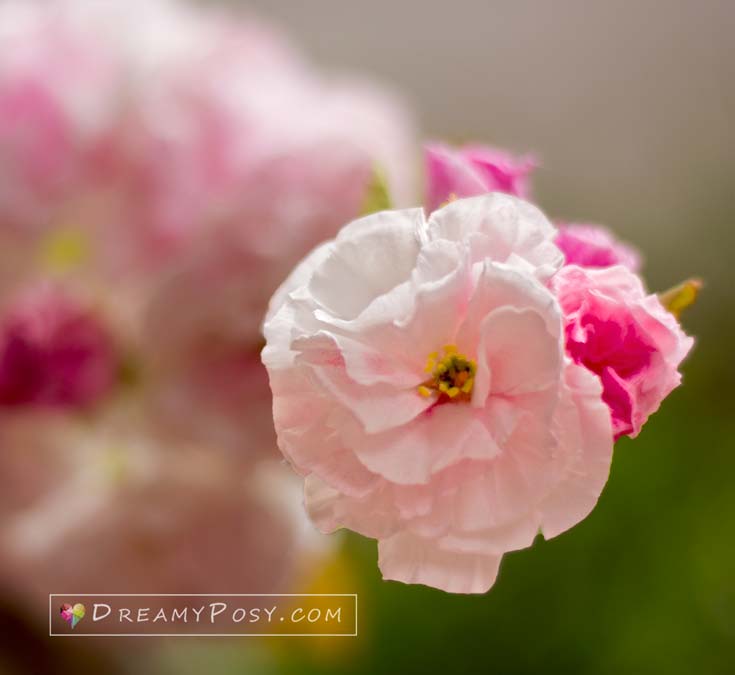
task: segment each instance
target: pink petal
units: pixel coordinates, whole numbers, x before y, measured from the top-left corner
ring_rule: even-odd
[[[489,556],[448,551],[439,548],[436,542],[401,533],[379,542],[379,565],[384,579],[412,583],[422,584],[454,593],[486,593],[495,581],[499,568],[501,556]]]

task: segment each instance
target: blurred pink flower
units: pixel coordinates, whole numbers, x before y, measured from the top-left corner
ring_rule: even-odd
[[[94,289],[124,329],[127,351],[132,349],[140,390],[170,435],[245,449],[244,455],[275,449],[266,374],[258,356],[261,345],[260,325],[270,296],[304,254],[360,212],[375,166],[386,176],[392,197],[399,203],[414,195],[413,124],[398,98],[370,83],[326,76],[310,67],[279,35],[255,20],[218,9],[165,0],[95,3],[53,0],[42,6],[11,0],[0,7],[0,120],[0,186],[0,292],[30,278],[64,274]]]
[[[628,435],[635,437],[650,415],[658,409],[661,402],[682,381],[678,368],[693,345],[693,339],[685,335],[675,318],[661,304],[657,296],[646,292],[640,279],[627,268],[620,266],[598,269],[586,269],[570,264],[557,273],[551,282],[565,316],[566,350],[572,359],[600,377],[603,387],[603,399],[610,409],[615,436]]]
[[[566,263],[586,267],[607,267],[620,264],[635,272],[639,270],[641,263],[640,254],[635,248],[628,244],[617,240],[608,229],[598,225],[557,223],[559,233],[555,242],[565,255]]]
[[[517,157],[505,151],[485,146],[471,145],[456,149],[440,143],[432,143],[425,146],[426,194],[427,207],[431,212],[450,199],[479,195],[484,193],[497,191],[525,198],[530,196],[529,175],[537,166],[536,160],[530,156]]]
[[[306,477],[306,507],[318,527],[326,532],[343,526],[379,540],[379,562],[384,578],[421,583],[454,592],[484,592],[493,584],[503,552],[529,546],[540,530],[549,538],[576,524],[591,511],[606,480],[612,453],[612,431],[597,378],[563,357],[562,313],[546,282],[564,260],[553,242],[556,230],[536,207],[510,196],[496,193],[453,202],[425,219],[422,209],[384,212],[352,222],[303,261],[273,298],[265,324],[266,346],[263,352],[274,396],[274,415],[280,448],[298,472]]]
[[[276,450],[267,374],[259,358],[261,323],[269,298],[299,258],[361,211],[374,169],[379,168],[396,203],[406,202],[415,192],[413,122],[399,99],[379,86],[317,72],[279,35],[257,21],[224,9],[168,0],[123,0],[108,2],[6,0],[0,6],[0,404],[0,474],[12,483],[0,495],[0,570],[9,586],[47,593],[49,588],[134,591],[284,591],[309,546],[311,527],[298,505],[301,490],[274,476],[281,465],[262,459]],[[104,396],[117,372],[119,349],[133,378],[118,396]],[[46,286],[21,302],[18,288]],[[100,398],[103,405],[78,410]]]
[[[18,293],[5,307],[0,308],[0,407],[32,405],[66,406],[73,407],[89,405],[107,393],[115,382],[118,364],[117,354],[112,339],[98,314],[59,288],[44,284]]]
[[[256,255],[241,243],[209,239],[201,247],[172,268],[168,279],[158,285],[145,307],[140,338],[146,382],[144,396],[160,431],[173,438],[195,439],[235,450],[245,462],[276,451],[271,410],[272,404],[265,369],[258,356],[262,347],[260,327],[267,303],[267,294],[278,285],[284,272],[280,265]]]
[[[287,266],[359,212],[374,163],[382,167],[399,202],[413,193],[413,126],[400,102],[379,88],[353,80],[328,79],[309,67],[280,36],[256,21],[214,8],[203,9],[170,0],[91,3],[62,0],[36,5],[15,0],[0,6],[0,173],[0,231],[13,227],[37,238],[56,228],[75,228],[88,240],[92,265],[103,278],[128,279],[152,272],[192,245],[203,232],[234,229],[249,246]]]
[[[66,477],[74,453],[59,452],[59,441],[64,435],[69,423],[69,416],[65,409],[56,407],[21,407],[7,408],[0,406],[0,474],[3,480],[3,488],[0,492],[0,516],[6,524],[11,513],[18,512],[41,500],[45,494],[57,487],[60,479]],[[4,557],[0,547],[0,558]]]
[[[329,548],[305,527],[306,518],[299,508],[300,491],[289,475],[272,469],[275,462],[254,464],[245,476],[203,445],[163,445],[139,417],[116,409],[93,425],[69,419],[65,426],[54,426],[54,435],[42,427],[26,434],[67,459],[64,465],[56,469],[54,484],[41,498],[5,514],[0,539],[0,571],[17,591],[40,597],[47,596],[49,588],[73,588],[78,592],[162,593],[281,592],[290,589],[289,582],[306,555],[313,555],[312,565]]]

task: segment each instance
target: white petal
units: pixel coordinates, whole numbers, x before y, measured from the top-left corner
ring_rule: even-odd
[[[467,199],[457,200],[431,214],[428,225],[429,239],[434,240],[441,239],[469,242],[473,262],[485,259],[502,262],[518,258],[526,261],[540,279],[548,279],[563,265],[564,259],[562,252],[553,243],[557,230],[536,206],[515,197],[500,193],[492,193]]]
[[[295,268],[272,296],[264,322],[266,325],[280,309],[286,301],[289,294],[300,288],[307,286],[314,272],[330,255],[334,246],[334,242],[330,241],[318,246],[309,253]]]
[[[328,255],[314,271],[309,284],[309,290],[321,306],[336,316],[345,319],[354,319],[376,298],[410,279],[419,254],[425,227],[424,215],[422,209],[408,209],[401,211],[390,211],[380,212],[352,222],[340,231]]]
[[[467,353],[476,353],[480,338],[481,325],[489,313],[496,309],[507,307],[518,309],[533,309],[544,319],[547,331],[555,337],[559,338],[561,334],[562,319],[561,310],[553,294],[546,287],[533,277],[501,263],[484,262],[477,266],[477,278],[468,307],[466,309],[466,316],[458,331],[456,341],[459,348]]]

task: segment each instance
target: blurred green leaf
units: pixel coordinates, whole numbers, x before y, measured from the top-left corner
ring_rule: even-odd
[[[373,213],[391,208],[392,204],[385,176],[382,170],[376,165],[374,165],[360,212],[360,215],[369,215]]]

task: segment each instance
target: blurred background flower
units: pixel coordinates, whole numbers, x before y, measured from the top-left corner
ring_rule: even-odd
[[[250,16],[169,0],[100,3],[81,0],[56,0],[46,3],[11,0],[0,4],[0,469],[6,486],[0,499],[0,578],[5,616],[21,605],[32,636],[44,625],[49,588],[73,588],[78,592],[287,592],[306,588],[335,551],[335,543],[316,534],[300,508],[300,488],[276,457],[266,376],[260,361],[260,324],[271,294],[301,256],[360,212],[378,169],[396,200],[409,201],[415,193],[413,122],[399,98],[369,81],[317,72],[279,33]],[[22,643],[7,660],[9,668],[25,659]]]

